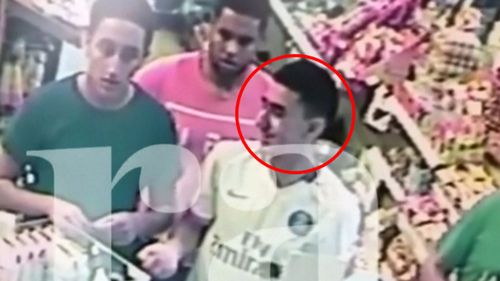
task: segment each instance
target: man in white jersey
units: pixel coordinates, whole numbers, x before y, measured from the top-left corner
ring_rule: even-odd
[[[203,240],[196,264],[189,277],[192,281],[259,280],[292,280],[300,275],[312,280],[340,280],[345,274],[346,268],[354,256],[361,222],[361,212],[357,198],[348,190],[330,169],[324,169],[308,174],[277,173],[267,168],[254,159],[239,142],[222,142],[207,156],[203,169],[202,191],[189,216],[183,220],[170,241],[145,248],[139,255],[145,269],[158,278],[166,278],[176,272],[179,259],[196,248],[200,230],[207,225],[211,225]],[[262,110],[258,123],[261,134],[261,143],[250,143],[254,150],[262,159],[276,167],[288,170],[305,170],[322,163],[314,156],[318,152],[313,148],[327,125],[327,120],[332,120],[337,111],[339,97],[335,85],[328,72],[305,60],[299,60],[285,66],[273,75],[275,80],[285,87],[271,95],[262,94]]]

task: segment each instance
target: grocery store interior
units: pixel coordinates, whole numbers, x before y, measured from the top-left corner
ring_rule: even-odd
[[[500,184],[500,159],[496,158],[500,136],[494,129],[500,130],[500,97],[497,86],[500,81],[500,41],[500,0],[271,0],[272,12],[265,42],[259,49],[259,58],[262,62],[282,54],[299,53],[321,58],[339,70],[348,81],[356,104],[356,128],[348,150],[358,156],[375,177],[375,183],[359,192],[377,196],[378,205],[374,210],[367,206],[367,225],[378,225],[370,230],[378,232],[380,246],[377,252],[358,256],[357,267],[368,272],[379,272],[382,280],[410,281],[416,278],[419,267],[439,240],[463,215],[482,199],[495,192]],[[85,57],[79,45],[79,33],[86,25],[89,0],[0,0],[0,135],[9,123],[11,117],[35,88],[82,70],[85,65]],[[203,44],[203,29],[213,10],[215,0],[150,0],[157,16],[157,28],[149,60],[199,49]],[[345,91],[340,105],[341,117],[336,123],[338,143],[345,141],[353,116],[348,96]],[[356,179],[349,183],[356,189]],[[371,217],[379,218],[375,224]]]

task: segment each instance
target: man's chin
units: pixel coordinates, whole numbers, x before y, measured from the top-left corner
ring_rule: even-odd
[[[279,145],[280,144],[277,144],[275,140],[271,139],[267,139],[263,138],[265,139],[261,139],[261,145],[264,147],[271,147]]]
[[[269,141],[265,140],[261,140],[261,145],[264,147],[269,147],[271,144]]]
[[[123,99],[123,92],[114,90],[103,90],[101,89],[95,96],[97,100],[103,103],[109,103],[111,104]]]
[[[244,68],[239,68],[239,67],[220,64],[218,64],[217,68],[216,68],[219,73],[219,74],[227,76],[237,76],[243,73],[244,72]]]

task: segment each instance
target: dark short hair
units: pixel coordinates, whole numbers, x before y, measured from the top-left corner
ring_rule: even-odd
[[[145,49],[147,52],[153,39],[154,19],[154,14],[151,6],[147,2],[146,0],[96,0],[92,6],[90,13],[90,20],[89,31],[94,32],[99,25],[104,19],[113,18],[131,22],[143,28],[145,32],[145,38],[144,43]]]
[[[306,117],[319,117],[324,118],[329,122],[335,119],[339,104],[339,92],[335,83],[329,71],[305,59],[301,59],[287,64],[273,74],[275,80],[287,88],[294,92],[299,96],[299,100],[305,107],[305,111]]]
[[[239,14],[260,20],[260,31],[264,32],[267,27],[268,20],[270,15],[271,11],[269,0],[219,0],[215,10],[215,17],[218,18],[221,14],[224,8],[228,8]]]

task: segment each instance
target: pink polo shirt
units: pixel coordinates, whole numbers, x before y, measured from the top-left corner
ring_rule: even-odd
[[[177,126],[179,142],[202,160],[215,143],[221,140],[239,140],[235,122],[234,113],[239,87],[231,92],[226,92],[225,98],[218,95],[222,90],[218,88],[202,74],[201,61],[202,52],[192,52],[178,55],[158,60],[147,66],[138,73],[135,80],[148,92],[152,94],[156,99],[167,107],[173,115]],[[246,140],[258,139],[260,134],[255,125],[255,120],[261,108],[261,98],[266,92],[276,90],[276,84],[270,75],[260,71],[250,82],[244,92],[240,106],[240,124]],[[256,68],[252,67],[248,70],[248,75]]]

